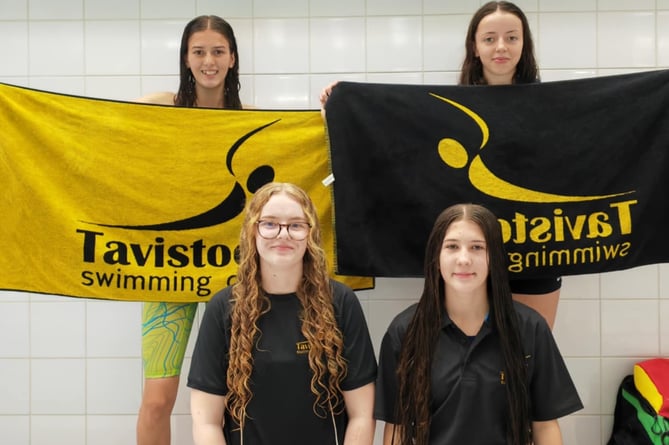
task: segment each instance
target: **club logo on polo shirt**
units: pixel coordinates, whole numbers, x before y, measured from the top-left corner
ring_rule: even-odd
[[[296,343],[296,353],[299,354],[306,354],[308,353],[310,349],[310,345],[308,341],[302,341]]]
[[[505,385],[506,383],[506,378],[505,373],[502,369],[499,374],[500,378],[500,384]],[[533,356],[530,354],[524,356],[525,361],[525,365],[528,366],[528,363],[529,359]]]

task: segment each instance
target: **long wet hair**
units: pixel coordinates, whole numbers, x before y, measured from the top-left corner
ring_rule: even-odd
[[[213,15],[203,15],[192,19],[185,27],[182,36],[179,56],[180,76],[179,88],[175,97],[175,105],[181,107],[194,107],[197,99],[195,85],[195,79],[190,69],[186,64],[187,55],[189,50],[189,40],[194,33],[210,29],[219,33],[228,41],[231,53],[234,57],[234,65],[228,70],[224,83],[224,101],[223,108],[232,109],[241,109],[242,105],[239,96],[239,91],[241,87],[239,79],[239,57],[236,39],[231,25],[220,17]]]
[[[522,23],[523,45],[520,59],[517,65],[513,79],[513,83],[533,83],[539,81],[539,72],[534,52],[533,40],[528,20],[522,10],[513,3],[506,1],[491,1],[481,6],[474,14],[469,25],[465,41],[465,58],[463,62],[459,81],[459,85],[487,85],[483,72],[483,66],[480,58],[476,56],[476,33],[481,20],[485,17],[499,10],[503,12],[510,13],[518,17]]]
[[[481,228],[487,245],[488,263],[487,294],[493,326],[499,337],[506,377],[506,392],[509,415],[507,419],[507,444],[512,445],[527,445],[531,443],[529,395],[526,368],[516,313],[513,306],[511,293],[508,282],[507,261],[498,220],[490,211],[480,205],[470,204],[458,204],[445,209],[437,218],[427,243],[424,267],[424,287],[415,312],[402,343],[397,372],[399,388],[395,423],[400,427],[396,432],[400,445],[427,445],[429,441],[431,414],[431,367],[437,340],[442,326],[442,314],[444,310],[444,298],[448,298],[440,269],[440,255],[447,230],[455,221],[472,221]]]
[[[225,406],[233,418],[243,430],[247,407],[253,395],[251,389],[251,375],[253,367],[253,353],[262,334],[257,325],[259,317],[270,310],[270,302],[261,287],[260,258],[256,245],[257,225],[262,209],[273,195],[285,194],[300,204],[311,229],[306,241],[307,245],[303,260],[303,276],[296,293],[302,308],[300,316],[302,333],[310,345],[308,361],[313,374],[310,384],[311,392],[315,395],[314,412],[319,418],[342,412],[344,408],[340,384],[348,371],[343,354],[343,336],[336,321],[332,298],[332,290],[327,269],[325,253],[321,246],[321,234],[317,213],[312,201],[302,189],[290,183],[269,183],[260,188],[249,202],[241,231],[239,253],[240,257],[236,283],[232,288],[231,335],[227,376],[228,393]]]

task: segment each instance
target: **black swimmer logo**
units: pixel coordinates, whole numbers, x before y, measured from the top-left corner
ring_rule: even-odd
[[[492,197],[512,201],[532,203],[571,203],[592,201],[606,199],[628,195],[635,192],[631,191],[602,195],[587,195],[581,196],[556,194],[525,188],[511,183],[495,175],[485,164],[478,153],[471,159],[465,147],[457,140],[450,138],[442,138],[438,144],[438,152],[443,162],[451,168],[460,169],[469,166],[468,175],[471,184],[480,191]],[[490,134],[488,126],[484,120],[472,110],[461,104],[430,92],[430,95],[457,108],[473,120],[479,128],[482,136],[479,150],[483,150],[488,142]]]
[[[205,212],[175,221],[141,225],[112,224],[91,222],[86,223],[104,227],[134,230],[177,231],[211,227],[231,220],[243,212],[247,196],[240,182],[236,180],[232,191],[217,205]],[[273,167],[266,165],[257,166],[246,181],[246,189],[252,194],[265,184],[273,181],[275,174]],[[236,177],[232,167],[232,159],[241,146],[254,135],[276,123],[281,119],[277,119],[253,130],[240,137],[230,148],[226,157],[226,166],[232,177]]]

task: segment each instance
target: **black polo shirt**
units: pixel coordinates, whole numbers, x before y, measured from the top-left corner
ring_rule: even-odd
[[[258,324],[261,334],[253,353],[254,364],[250,382],[253,395],[248,406],[243,435],[244,443],[256,445],[335,444],[334,426],[330,412],[321,413],[322,417],[315,415],[313,406],[315,397],[310,388],[312,375],[308,362],[309,346],[301,331],[300,313],[302,308],[296,294],[268,295],[272,308],[258,319]],[[188,386],[211,394],[224,395],[228,392],[226,380],[230,332],[231,288],[226,288],[215,295],[207,305],[198,336],[188,378]],[[361,306],[355,294],[343,284],[333,281],[333,304],[338,325],[344,337],[344,357],[348,363],[347,374],[341,385],[343,391],[356,389],[374,381],[376,376],[376,360]],[[224,434],[229,445],[240,444],[240,430],[226,412]],[[343,443],[347,419],[345,412],[335,416],[339,443]]]
[[[467,444],[506,445],[506,421],[508,410],[505,391],[501,349],[498,334],[491,321],[487,320],[474,338],[468,337],[456,326],[444,311],[442,325],[432,362],[431,377],[431,415],[430,444]],[[556,419],[581,409],[583,406],[550,330],[545,321],[538,313],[524,305],[514,302],[527,361],[532,421],[543,421]],[[399,314],[391,323],[382,341],[376,389],[375,418],[395,424],[395,408],[398,386],[395,372],[401,346],[401,342],[416,309],[415,304]]]

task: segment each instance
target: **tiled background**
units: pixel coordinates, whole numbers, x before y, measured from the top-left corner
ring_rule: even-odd
[[[178,48],[183,25],[195,15],[213,12],[230,20],[239,41],[243,103],[260,108],[317,109],[319,91],[333,79],[399,83],[454,83],[463,54],[463,37],[471,14],[482,2],[473,0],[0,0],[0,82],[71,94],[129,101],[147,92],[176,89]],[[140,351],[140,303],[109,302],[0,291],[0,443],[15,445],[113,445],[134,443],[136,414],[140,400],[142,377]],[[669,354],[669,265],[655,265],[622,272],[565,278],[555,334],[585,404],[585,410],[561,420],[566,445],[604,444],[610,433],[616,388],[638,359]],[[531,20],[543,81],[599,76],[669,67],[669,0],[517,0]],[[378,279],[376,289],[360,293],[376,347],[391,317],[417,298],[420,288],[420,279]],[[173,418],[173,445],[191,445],[188,390],[182,385]]]

